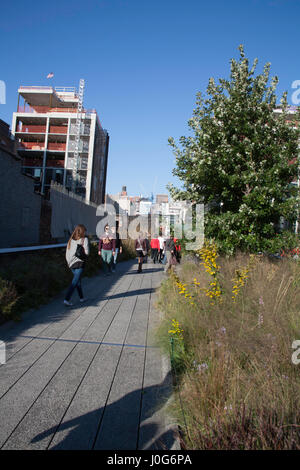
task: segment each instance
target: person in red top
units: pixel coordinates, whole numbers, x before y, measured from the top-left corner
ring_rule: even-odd
[[[160,244],[157,236],[153,236],[155,237],[151,239],[150,248],[151,246],[151,257],[153,261],[154,265],[158,258],[158,254],[160,250]]]
[[[180,262],[181,254],[181,246],[178,239],[176,238],[172,239],[174,240],[176,252],[175,253],[176,258],[178,263]]]

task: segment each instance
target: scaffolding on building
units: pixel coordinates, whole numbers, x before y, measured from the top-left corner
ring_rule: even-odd
[[[83,100],[85,83],[84,79],[80,79],[79,85],[78,98],[78,103],[76,121],[76,132],[75,136],[74,157],[73,161],[72,184],[72,191],[76,194],[76,189],[79,183],[79,173],[80,165],[79,148],[81,131],[82,121]]]

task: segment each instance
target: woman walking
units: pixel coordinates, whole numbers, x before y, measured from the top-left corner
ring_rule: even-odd
[[[135,242],[135,248],[138,260],[138,273],[141,273],[142,271],[143,260],[146,253],[147,247],[145,239],[143,239],[142,234],[139,234],[139,235]]]
[[[164,246],[165,240],[161,233],[158,238],[159,243],[159,247],[158,258],[159,263],[162,263],[163,255]]]
[[[115,253],[113,257],[112,264],[112,272],[115,272],[116,268],[117,262],[118,253],[122,253],[123,246],[122,245],[122,241],[120,238],[120,236],[118,230],[115,229],[117,228],[113,226],[111,229],[112,236],[115,240]]]
[[[110,229],[108,223],[105,227],[105,231],[103,235],[100,237],[99,242],[99,246],[98,253],[102,258],[104,270],[106,275],[108,275],[112,273],[111,263],[115,255],[115,251],[116,241],[113,237],[110,231]]]
[[[86,233],[86,229],[83,224],[78,224],[75,228],[68,242],[66,252],[66,258],[68,265],[71,270],[73,274],[73,278],[65,297],[64,304],[71,307],[72,303],[69,301],[74,291],[76,288],[79,295],[80,301],[81,302],[85,301],[84,300],[81,283],[81,278],[87,256],[89,255],[89,250],[88,239],[85,235]]]

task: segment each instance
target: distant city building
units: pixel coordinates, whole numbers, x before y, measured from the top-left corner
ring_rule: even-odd
[[[19,155],[22,159],[22,169],[25,174],[30,175],[34,178],[36,191],[48,195],[52,181],[59,183],[68,189],[73,189],[73,170],[75,162],[75,148],[79,153],[78,179],[75,192],[83,197],[87,202],[104,203],[105,195],[109,137],[107,131],[102,128],[95,109],[90,110],[82,109],[81,114],[80,136],[77,132],[76,121],[79,98],[78,92],[73,88],[43,86],[20,86],[18,93],[18,103],[17,112],[13,112],[12,127],[12,133],[15,137]],[[75,139],[77,135],[80,143]]]
[[[164,202],[153,204],[151,210],[151,214],[154,216],[158,216],[159,218],[161,230],[163,235],[167,236],[171,233],[171,229],[175,229],[176,226],[181,227],[185,220],[189,205],[188,201],[174,201],[170,200],[168,203]]]
[[[107,195],[107,201],[113,201],[115,206],[119,208],[121,213],[125,214],[130,215],[131,209],[131,203],[130,198],[127,194],[127,190],[126,186],[123,186],[121,192],[118,193],[114,195]]]
[[[133,217],[138,216],[149,216],[153,217],[158,221],[155,225],[165,236],[169,235],[172,228],[174,228],[176,225],[181,227],[185,220],[189,204],[187,201],[169,201],[168,195],[157,195],[155,199],[157,203],[153,203],[153,197],[149,198],[138,196],[130,196],[128,195],[126,186],[122,186],[122,191],[114,195],[106,195],[106,202],[114,205],[115,207],[116,213]]]
[[[125,186],[122,187],[121,196],[125,196],[123,197],[127,196],[127,187]]]
[[[156,195],[156,204],[167,203],[169,202],[168,195],[164,195],[160,194],[161,195]]]
[[[139,214],[142,215],[147,215],[151,212],[152,202],[150,201],[145,200],[141,200],[139,206]]]

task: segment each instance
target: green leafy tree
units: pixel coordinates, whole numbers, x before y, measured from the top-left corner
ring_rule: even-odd
[[[212,77],[207,88],[207,95],[204,99],[201,93],[197,94],[196,107],[188,124],[192,135],[179,138],[180,147],[176,144],[173,138],[169,138],[169,143],[172,147],[176,158],[176,167],[172,172],[184,183],[181,190],[169,184],[168,188],[173,198],[188,200],[198,203],[204,203],[209,210],[205,217],[205,237],[215,239],[224,251],[232,253],[237,249],[253,251],[278,249],[282,244],[286,244],[286,234],[276,235],[280,215],[289,221],[295,220],[297,213],[297,204],[296,189],[290,184],[297,179],[299,130],[287,123],[288,108],[286,92],[280,100],[282,113],[273,113],[276,106],[276,88],[279,80],[276,76],[270,80],[270,63],[265,65],[262,73],[254,76],[258,60],[256,58],[251,69],[241,44],[239,61],[232,58],[230,80],[220,79],[217,85]]]

